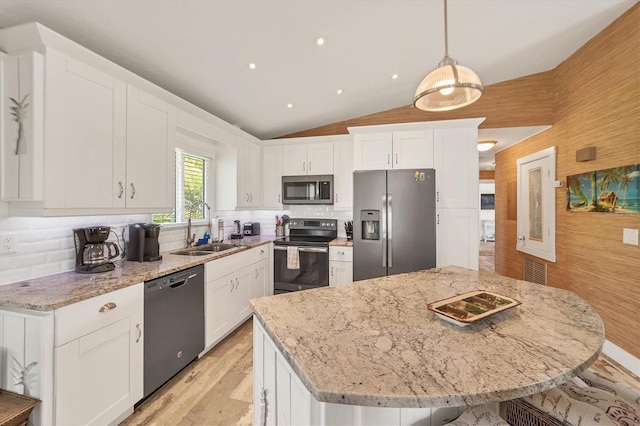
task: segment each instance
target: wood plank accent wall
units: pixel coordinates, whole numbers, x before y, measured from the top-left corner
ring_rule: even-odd
[[[495,172],[492,170],[480,170],[479,173],[479,179],[484,180],[494,180],[495,178]]]
[[[508,187],[516,181],[516,159],[551,146],[557,146],[557,180],[566,181],[568,175],[620,166],[640,163],[640,3],[636,5],[582,47],[554,70],[554,86],[556,94],[553,128],[496,154],[496,270],[499,274],[522,279],[523,254],[516,250],[516,221],[508,218],[507,200]],[[605,322],[606,338],[635,356],[640,358],[640,316],[637,311],[640,301],[640,247],[621,243],[623,228],[640,229],[640,215],[617,215],[601,213],[579,213],[566,211],[566,188],[557,188],[556,193],[556,240],[557,262],[548,264],[548,284],[573,291],[593,305]],[[587,162],[575,162],[575,151],[586,147],[596,147],[596,160]]]
[[[347,127],[456,119],[486,117],[480,128],[496,128],[547,125],[552,124],[554,100],[553,91],[553,70],[486,86],[484,94],[479,101],[465,108],[452,111],[435,113],[422,111],[415,108],[410,104],[405,106],[389,110],[294,133],[279,137],[284,138],[348,134]]]

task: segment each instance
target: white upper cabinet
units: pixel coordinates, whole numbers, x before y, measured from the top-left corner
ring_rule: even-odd
[[[353,145],[350,139],[343,141],[335,141],[333,150],[334,154],[334,209],[339,210],[351,210],[353,206]]]
[[[438,208],[477,208],[479,195],[479,159],[476,147],[477,143],[477,128],[460,128],[456,129],[436,129],[434,137],[435,141],[434,150],[436,177],[436,200]]]
[[[260,205],[260,190],[261,186],[260,177],[260,147],[250,142],[239,139],[237,147],[237,207],[254,207]]]
[[[28,201],[41,201],[43,196],[42,161],[43,150],[44,84],[44,57],[40,53],[32,52],[9,55],[0,52],[0,133],[0,155],[1,165],[0,170],[1,198],[5,201],[19,200]]]
[[[127,207],[151,209],[156,211],[171,210],[175,204],[175,175],[169,172],[175,169],[176,111],[175,107],[132,86],[127,87],[127,105],[126,186],[125,190]]]
[[[358,134],[354,135],[354,170],[383,170],[392,168],[393,135],[389,132],[387,133],[376,133]]]
[[[282,186],[283,148],[280,144],[276,146],[263,146],[263,207],[270,208],[282,209]]]
[[[55,49],[48,48],[44,56],[34,52],[17,56],[6,55],[2,58],[3,78],[3,109],[2,166],[3,200],[12,202],[9,206],[11,214],[60,215],[168,211],[174,208],[176,108],[103,70]],[[31,117],[22,124],[20,143],[17,137],[19,125],[7,111],[13,104],[11,98],[24,103],[24,117]],[[12,88],[5,97],[4,87]],[[19,65],[20,73],[14,72]]]
[[[415,168],[433,168],[433,129],[428,129],[402,131],[354,134],[354,170],[362,170],[408,169]]]
[[[433,130],[429,129],[423,130],[393,132],[393,169],[399,169],[424,168],[433,168],[434,164],[433,159],[434,139]]]
[[[283,151],[283,159],[282,176],[309,175],[329,175],[334,173],[333,162],[333,142],[321,142],[317,143],[298,143],[284,146]]]

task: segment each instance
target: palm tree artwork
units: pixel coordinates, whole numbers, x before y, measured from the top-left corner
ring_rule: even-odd
[[[567,210],[572,211],[613,213],[618,214],[631,214],[636,215],[640,214],[640,165],[629,165],[627,166],[617,167],[567,176]]]

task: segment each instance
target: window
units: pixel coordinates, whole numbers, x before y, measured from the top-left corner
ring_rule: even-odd
[[[207,177],[209,163],[208,159],[194,155],[178,150],[176,153],[176,206],[173,212],[153,214],[153,223],[179,223],[187,221],[192,203],[200,203],[193,207],[191,214],[192,219],[205,219],[205,214],[201,201],[207,201]]]

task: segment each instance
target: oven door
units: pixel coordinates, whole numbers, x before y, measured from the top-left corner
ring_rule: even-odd
[[[300,269],[289,269],[287,266],[287,246],[274,245],[274,293],[297,291],[315,288],[329,285],[329,247],[310,246],[298,247],[299,260],[300,265]]]

